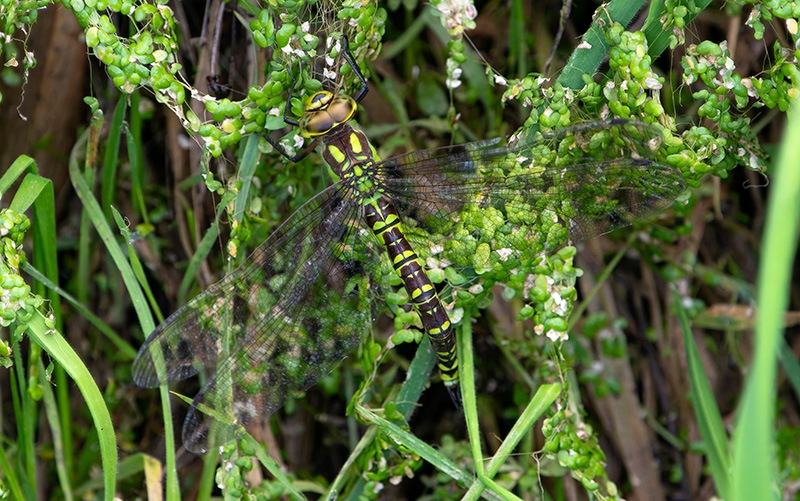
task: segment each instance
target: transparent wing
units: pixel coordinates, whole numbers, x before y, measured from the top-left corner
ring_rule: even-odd
[[[147,388],[186,378],[201,371],[209,377],[190,407],[183,429],[183,443],[190,451],[201,452],[230,440],[238,427],[247,427],[258,418],[268,416],[282,406],[287,397],[312,386],[329,372],[356,347],[371,324],[370,296],[361,262],[352,259],[352,242],[360,238],[361,210],[345,187],[337,183],[317,195],[297,211],[256,249],[243,265],[203,292],[173,314],[148,337],[133,365],[134,382]]]
[[[535,239],[545,247],[564,238],[552,238],[541,228],[554,228],[554,224],[568,232],[574,241],[582,241],[630,224],[671,204],[684,188],[684,178],[678,170],[655,161],[663,142],[660,129],[650,125],[620,120],[585,123],[546,134],[520,138],[508,144],[496,139],[415,152],[387,159],[379,165],[378,171],[386,190],[403,218],[416,224],[419,232],[412,227],[407,233],[412,243],[444,241],[461,233],[485,233],[497,247],[521,248]],[[466,221],[472,209],[476,221]]]
[[[297,211],[258,248],[243,265],[178,310],[151,334],[133,364],[134,381],[147,388],[204,372],[209,378],[190,408],[183,430],[184,445],[199,453],[233,438],[233,432],[275,412],[291,394],[311,387],[357,346],[371,323],[372,305],[379,299],[368,280],[381,252],[362,225],[358,196],[339,182],[322,192]],[[565,241],[568,232],[574,240],[583,240],[629,224],[670,204],[685,187],[679,171],[654,161],[662,142],[658,128],[634,122],[613,121],[586,123],[547,135],[522,138],[505,145],[498,139],[417,152],[388,159],[376,166],[373,179],[393,201],[406,226],[406,235],[418,251],[425,246],[447,244],[465,254],[475,251],[477,238],[490,242],[495,246],[534,252]]]

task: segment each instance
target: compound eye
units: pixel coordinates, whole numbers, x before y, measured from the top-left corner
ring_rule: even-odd
[[[333,121],[328,113],[322,111],[320,112],[307,112],[300,124],[301,134],[307,137],[313,137],[323,135],[333,128],[336,123]]]
[[[344,95],[337,95],[329,105],[327,111],[333,121],[338,124],[343,123],[350,119],[353,115],[357,106],[354,100],[350,96]]]
[[[319,91],[310,96],[307,100],[305,104],[305,111],[313,111],[325,109],[329,104],[334,97],[332,93],[328,91]]]

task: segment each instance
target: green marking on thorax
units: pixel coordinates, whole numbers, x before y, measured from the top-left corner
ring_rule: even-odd
[[[343,151],[336,146],[332,144],[327,144],[326,146],[333,157],[340,165],[344,164],[346,160],[346,157]]]

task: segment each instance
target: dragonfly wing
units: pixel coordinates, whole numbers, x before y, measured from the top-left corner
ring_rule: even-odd
[[[343,185],[336,184],[317,195],[297,211],[256,249],[243,265],[193,299],[171,316],[150,335],[134,362],[133,375],[137,384],[149,387],[187,377],[201,371],[209,377],[191,405],[183,428],[183,440],[188,450],[203,452],[232,438],[235,431],[275,412],[290,396],[308,388],[329,373],[359,342],[371,323],[370,297],[361,264],[345,256],[346,243],[360,238],[361,211]]]
[[[387,189],[402,216],[415,222],[422,231],[418,240],[431,242],[430,234],[452,234],[462,212],[470,205],[483,212],[494,209],[513,225],[528,224],[532,229],[556,219],[568,229],[574,241],[581,241],[633,223],[669,205],[684,190],[684,179],[678,170],[655,160],[662,143],[661,130],[648,124],[616,120],[586,123],[550,133],[521,138],[504,145],[500,138],[411,153],[387,159],[379,167]],[[511,245],[511,238],[505,243],[501,236],[498,246]],[[416,237],[412,228],[408,236],[412,241]]]

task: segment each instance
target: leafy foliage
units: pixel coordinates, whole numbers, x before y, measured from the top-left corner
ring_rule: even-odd
[[[800,12],[795,2],[728,3],[725,11],[745,19],[739,40],[720,41],[699,16],[708,3],[652,2],[641,32],[626,29],[637,10],[623,16],[616,1],[594,13],[581,6],[568,19],[584,42],[555,57],[563,78],[530,71],[533,47],[542,46],[556,30],[558,5],[542,16],[549,27],[520,25],[523,2],[493,13],[466,2],[433,2],[436,14],[411,2],[242,2],[233,16],[208,18],[231,42],[211,42],[196,64],[182,54],[197,24],[180,25],[173,6],[132,1],[62,1],[79,23],[93,59],[123,98],[105,133],[99,107],[72,159],[73,182],[81,196],[82,215],[45,203],[28,229],[23,216],[5,210],[0,220],[3,345],[0,350],[9,371],[14,429],[1,430],[16,447],[2,447],[2,489],[17,497],[33,497],[43,484],[51,497],[72,497],[96,491],[96,437],[60,366],[75,379],[96,424],[111,411],[116,421],[96,426],[103,449],[105,496],[141,494],[142,471],[150,487],[161,489],[162,475],[136,452],[146,449],[161,458],[161,445],[147,442],[157,411],[147,406],[150,393],[131,394],[130,367],[135,349],[153,327],[161,293],[176,307],[178,297],[241,263],[280,221],[327,185],[327,176],[316,154],[291,167],[254,134],[285,135],[283,111],[302,112],[302,98],[331,85],[347,93],[357,82],[346,66],[338,66],[341,33],[349,35],[358,64],[375,88],[360,118],[383,156],[521,132],[522,137],[612,115],[653,125],[663,139],[660,161],[679,170],[693,190],[652,226],[639,226],[624,243],[593,244],[576,256],[589,272],[579,301],[574,247],[534,260],[541,248],[527,249],[526,273],[518,273],[519,259],[503,259],[496,241],[474,242],[470,230],[423,250],[433,280],[442,285],[462,338],[481,333],[460,350],[478,352],[477,386],[465,400],[466,440],[461,415],[446,407],[435,384],[417,401],[426,382],[424,350],[410,363],[403,342],[420,339],[418,318],[402,309],[407,297],[382,297],[395,317],[394,326],[381,322],[353,360],[263,428],[262,444],[277,432],[285,448],[275,459],[289,463],[289,475],[246,437],[225,447],[219,470],[210,454],[205,468],[183,465],[178,479],[167,392],[162,388],[166,442],[166,491],[174,499],[182,485],[199,485],[197,496],[206,499],[218,484],[228,496],[332,493],[379,497],[396,488],[419,496],[417,478],[431,496],[499,496],[537,492],[543,477],[573,478],[599,498],[677,490],[696,497],[705,473],[691,469],[691,442],[699,420],[711,466],[730,464],[718,414],[730,412],[721,389],[701,382],[714,358],[707,345],[741,344],[742,331],[729,327],[724,342],[705,330],[704,357],[691,357],[691,387],[697,418],[686,401],[686,368],[675,362],[691,331],[678,329],[675,312],[715,314],[706,304],[751,305],[758,245],[747,245],[742,224],[761,220],[736,187],[748,172],[765,173],[768,162],[756,134],[774,125],[798,95],[797,24]],[[3,104],[8,103],[38,63],[25,41],[47,2],[0,1],[3,38]],[[175,198],[142,129],[168,130],[159,120],[176,117],[203,152],[192,177],[174,171]],[[782,485],[796,483],[791,425],[781,424],[778,442]],[[723,185],[724,209],[737,213],[719,229],[711,216],[713,180],[737,180]],[[468,212],[459,223],[482,228],[481,234],[505,235],[489,210]],[[61,323],[61,300],[41,285],[76,276],[59,290],[75,309],[66,325]],[[477,408],[487,447],[499,436],[525,455],[501,448],[484,466]],[[186,243],[187,274],[179,294],[172,256],[180,246],[178,234]],[[18,202],[26,191],[13,175],[0,182],[3,203]],[[604,459],[614,453],[637,484],[609,476]],[[730,308],[714,325],[752,325],[750,317]],[[32,282],[19,282],[26,249],[32,240]],[[629,444],[650,444],[674,476]],[[719,494],[730,493],[726,468],[711,468]],[[226,98],[202,90],[204,78],[227,73],[229,83],[210,85]],[[115,479],[113,448],[113,431],[125,458]],[[534,424],[546,412],[545,443],[536,442]],[[280,143],[298,152],[308,145],[289,133]],[[40,346],[55,360],[53,392]],[[112,204],[137,225],[130,230],[113,218]],[[607,66],[582,54],[602,46]],[[59,240],[44,227],[59,216]],[[661,439],[639,420],[645,409]],[[58,246],[60,274],[46,255]],[[787,423],[796,422],[792,406],[780,406]],[[545,240],[564,238],[564,229],[555,225]],[[307,442],[292,439],[292,426],[302,427]],[[504,217],[524,219],[528,208],[521,206]],[[101,184],[102,208],[92,197],[95,181]],[[219,199],[216,209],[204,210],[210,192]],[[397,286],[389,267],[375,273]],[[224,258],[212,257],[219,241],[226,242]],[[606,272],[592,264],[613,254]],[[760,55],[753,61],[741,55],[743,45]],[[345,422],[343,405],[353,395],[351,415]],[[320,421],[330,448],[319,447]],[[276,480],[254,481],[264,469]],[[130,163],[122,161],[113,144],[120,144]],[[483,59],[477,58],[465,34],[471,36]],[[314,444],[311,454],[296,448],[303,443]],[[464,260],[458,270],[442,259]],[[676,65],[661,53],[670,46]],[[185,195],[194,203],[170,205]],[[665,291],[674,284],[680,302]],[[176,139],[164,147],[181,152]],[[74,346],[81,358],[63,355]],[[715,369],[732,365],[724,356]],[[614,444],[603,452],[601,437]]]

